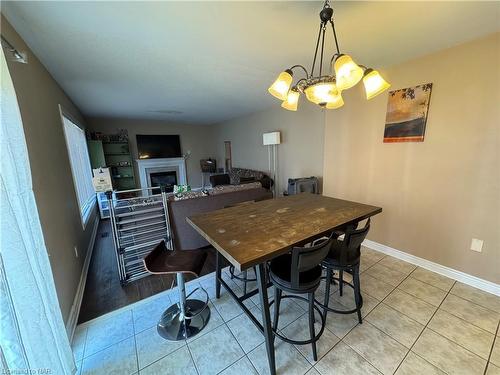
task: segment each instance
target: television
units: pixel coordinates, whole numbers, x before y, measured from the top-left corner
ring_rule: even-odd
[[[182,156],[179,135],[136,135],[138,154],[139,159],[162,158],[173,158]]]

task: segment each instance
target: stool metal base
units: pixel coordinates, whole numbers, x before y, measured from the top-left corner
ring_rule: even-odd
[[[210,318],[210,309],[205,302],[199,300],[187,299],[185,305],[186,317],[182,316],[181,310],[178,304],[175,304],[169,307],[163,314],[157,326],[157,330],[160,336],[167,340],[176,341],[183,340],[194,336],[200,332],[208,323]],[[196,315],[191,317],[193,311]],[[202,309],[204,310],[199,313],[197,313]]]

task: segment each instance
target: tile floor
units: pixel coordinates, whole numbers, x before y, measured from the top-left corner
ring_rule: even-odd
[[[500,298],[372,250],[363,247],[361,283],[364,299],[363,324],[359,325],[355,315],[328,314],[325,332],[318,343],[318,362],[313,362],[310,346],[294,346],[276,339],[275,348],[278,374],[475,374],[500,375]],[[268,367],[263,337],[224,290],[219,300],[214,298],[214,277],[213,273],[188,284],[188,290],[201,284],[209,292],[211,316],[208,326],[197,336],[187,341],[175,342],[164,341],[157,333],[155,325],[163,310],[175,300],[175,291],[165,292],[78,326],[73,342],[74,354],[80,375],[147,374],[222,374],[227,375],[268,374]],[[279,330],[287,338],[306,339],[308,331],[305,303],[288,299],[282,302]],[[330,305],[344,308],[353,306],[353,295],[348,287],[341,297],[337,288],[332,286]],[[261,319],[258,299],[254,298],[245,302],[259,320]],[[241,282],[231,280],[224,270],[225,279],[240,293]],[[324,284],[317,292],[317,298],[324,299]]]

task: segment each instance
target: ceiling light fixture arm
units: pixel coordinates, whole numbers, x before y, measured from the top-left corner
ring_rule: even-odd
[[[337,54],[340,54],[340,51],[337,37],[334,23],[332,19],[329,20],[330,24],[331,24],[334,37],[335,45],[337,52]]]
[[[306,78],[309,78],[309,75],[307,70],[303,65],[297,64],[289,68],[289,70],[292,70],[296,68],[301,68],[304,72],[306,76]]]

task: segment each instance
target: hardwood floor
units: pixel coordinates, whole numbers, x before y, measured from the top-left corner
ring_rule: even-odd
[[[90,320],[158,293],[171,287],[174,276],[152,275],[123,286],[120,283],[112,239],[111,229],[109,220],[100,220],[92,257],[90,263],[83,299],[78,320],[79,324]],[[211,247],[208,251],[209,255],[202,271],[202,275],[215,271],[215,250]],[[187,276],[186,280],[190,280],[192,277]]]

